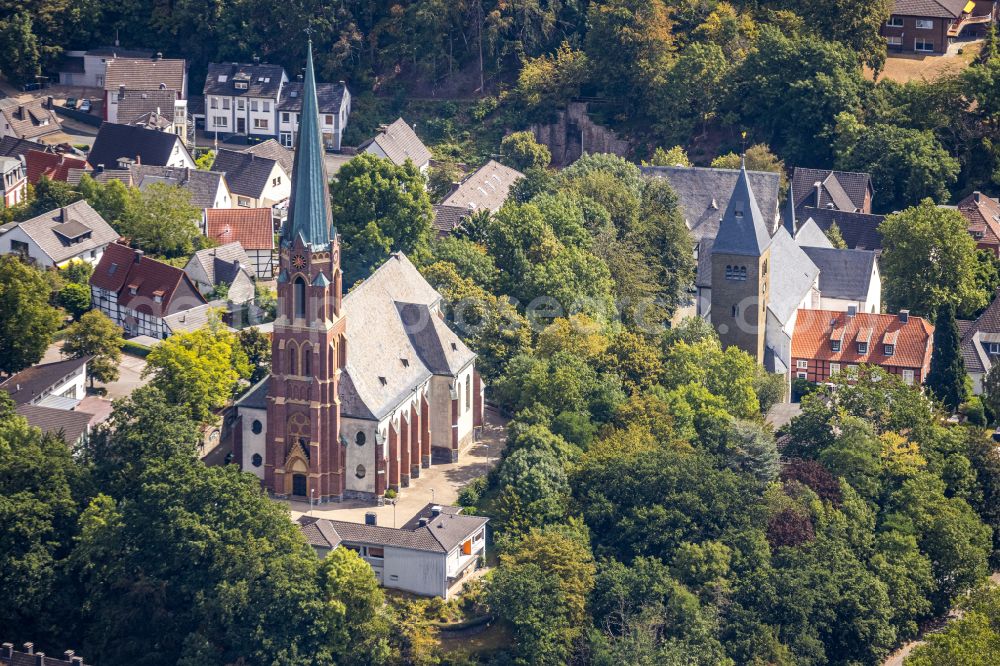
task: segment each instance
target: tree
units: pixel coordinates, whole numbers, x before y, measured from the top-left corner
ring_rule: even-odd
[[[139,191],[133,191],[126,206],[124,215],[120,222],[119,232],[130,239],[131,244],[148,252],[170,258],[189,255],[201,244],[203,237],[199,230],[200,211],[190,204],[190,193],[182,187],[156,183]]]
[[[95,267],[87,261],[77,259],[71,261],[60,269],[60,274],[65,278],[68,283],[73,283],[89,287],[89,281]]]
[[[968,233],[965,219],[957,211],[939,208],[929,198],[918,205],[888,216],[879,228],[883,238],[883,251],[881,265],[886,301],[890,311],[907,308],[920,315],[931,316],[943,302],[954,303],[957,310],[973,312],[987,303],[989,295],[977,288],[977,259],[975,242]]]
[[[890,16],[892,5],[891,0],[878,0],[873,3],[866,0],[833,0],[829,2],[817,3],[805,1],[797,2],[795,8],[815,34],[832,41],[839,42],[857,54],[859,60],[873,69],[877,73],[882,69],[886,56],[886,42],[880,35],[880,29]]]
[[[711,163],[712,168],[739,169],[744,161],[748,170],[779,173],[780,189],[782,195],[787,192],[788,184],[784,162],[775,155],[766,144],[755,144],[746,149],[744,156],[732,152],[714,158]]]
[[[939,306],[936,317],[931,365],[925,383],[931,393],[952,412],[956,411],[960,405],[968,399],[969,393],[967,384],[968,380],[960,347],[961,341],[955,317],[955,306],[947,301]]]
[[[343,259],[346,287],[368,275],[389,257],[390,252],[401,251],[418,259],[427,251],[431,237],[432,208],[425,186],[424,177],[412,163],[397,166],[390,161],[365,152],[342,166],[331,186],[333,215],[344,240]]]
[[[521,171],[526,171],[532,169],[544,169],[551,163],[552,157],[548,147],[537,142],[533,134],[529,131],[522,131],[509,134],[502,139],[500,150],[501,154],[500,161],[505,164]]]
[[[95,380],[104,383],[112,382],[118,379],[121,356],[121,349],[124,344],[123,331],[99,310],[91,310],[83,315],[79,320],[67,329],[62,348],[62,354],[74,358],[90,357],[88,370],[92,388]]]
[[[255,327],[248,327],[240,331],[238,335],[238,343],[248,361],[251,371],[249,381],[251,385],[255,385],[270,373],[271,365],[271,342],[268,336]]]
[[[656,148],[648,161],[642,161],[643,166],[677,166],[688,167],[692,166],[689,158],[685,150],[680,146],[675,146],[666,151],[661,147]]]
[[[142,375],[152,377],[151,384],[162,390],[169,403],[186,407],[194,419],[201,422],[208,422],[212,417],[212,412],[224,406],[233,393],[240,375],[233,365],[234,347],[237,343],[234,335],[220,328],[207,328],[176,334],[157,344],[147,356],[147,366]]]
[[[20,216],[21,220],[29,219],[59,208],[67,206],[81,199],[80,193],[74,190],[68,183],[49,179],[46,175],[42,175],[38,182],[34,185],[31,205],[24,209]]]
[[[736,421],[733,426],[726,445],[728,450],[727,465],[748,474],[764,485],[772,481],[777,477],[780,468],[778,451],[773,433],[756,422],[748,421]]]
[[[431,247],[431,256],[434,261],[449,262],[461,276],[471,280],[477,285],[488,290],[493,290],[500,275],[493,259],[484,247],[464,238],[453,236],[448,236],[434,241]]]
[[[327,554],[319,568],[319,581],[322,597],[328,608],[329,618],[325,638],[333,653],[336,663],[349,664],[360,664],[384,661],[388,655],[389,624],[384,605],[384,595],[369,565],[353,550],[346,548],[337,548]]]
[[[134,190],[130,190],[119,179],[112,179],[105,183],[99,183],[87,174],[83,174],[78,185],[78,189],[88,203],[107,221],[113,225],[120,226],[128,211],[130,203],[136,195]]]
[[[833,247],[839,249],[848,249],[846,242],[843,237],[840,229],[836,222],[833,222],[826,232],[825,231],[827,238]]]
[[[71,282],[65,285],[58,293],[57,300],[59,305],[65,309],[75,320],[79,320],[80,316],[90,308],[91,300],[91,294],[89,286],[79,284]]]
[[[12,374],[36,363],[41,359],[59,325],[60,312],[49,304],[49,285],[44,275],[37,269],[22,262],[17,255],[0,255],[0,372]]]
[[[215,158],[215,151],[211,150],[204,150],[195,160],[196,168],[203,170],[210,170]]]
[[[3,70],[6,77],[16,83],[36,83],[35,78],[40,72],[41,55],[39,42],[33,30],[32,12],[25,9],[11,14],[0,20],[0,52],[6,53]]]
[[[590,65],[587,55],[581,51],[573,49],[565,40],[553,54],[525,59],[519,72],[516,93],[529,110],[540,110],[546,114],[550,114],[567,103],[571,99],[579,95],[581,85],[586,81],[590,74]]]
[[[428,188],[434,201],[439,202],[449,195],[457,183],[461,182],[463,175],[462,171],[454,160],[447,159],[440,160],[430,168],[430,172],[428,178]]]

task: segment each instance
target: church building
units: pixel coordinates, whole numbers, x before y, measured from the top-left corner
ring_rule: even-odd
[[[244,470],[254,472],[271,495],[327,502],[351,498],[378,499],[389,489],[398,490],[412,484],[431,463],[454,462],[483,420],[483,384],[475,368],[475,354],[444,324],[440,296],[402,253],[397,253],[344,298],[340,262],[340,240],[333,226],[310,43],[304,82],[301,123],[295,153],[289,215],[280,239],[277,308],[272,339],[272,374],[253,387],[236,405],[238,420],[233,454]]]

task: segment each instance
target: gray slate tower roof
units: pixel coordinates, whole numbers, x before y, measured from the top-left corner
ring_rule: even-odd
[[[717,236],[712,250],[713,254],[726,254],[750,256],[759,256],[769,247],[771,240],[768,224],[761,212],[749,183],[747,172],[743,164],[729,204],[721,222]]]
[[[323,146],[321,137],[311,38],[308,49],[300,124],[293,166],[294,179],[291,192],[289,217],[283,233],[282,244],[291,245],[297,235],[302,237],[303,243],[315,249],[329,248],[332,217]]]

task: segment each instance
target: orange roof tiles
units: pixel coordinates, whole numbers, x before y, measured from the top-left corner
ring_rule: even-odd
[[[66,182],[70,168],[81,169],[87,168],[88,164],[85,159],[34,150],[28,150],[25,157],[27,176],[29,183],[36,185],[43,175],[51,179]]]
[[[274,235],[271,208],[234,208],[232,209],[210,209],[206,210],[207,226],[207,236],[215,240],[221,245],[233,242],[239,242],[245,250],[272,250],[274,246]]]
[[[889,367],[922,368],[929,364],[932,348],[933,326],[922,318],[910,316],[905,324],[898,315],[859,313],[852,317],[843,312],[803,309],[798,311],[792,342],[792,357],[856,364],[864,363]],[[833,351],[830,342],[833,338],[832,331],[843,327],[843,342],[840,351]],[[870,342],[867,353],[858,353],[858,341]],[[894,352],[890,357],[885,354],[885,344],[895,344]]]

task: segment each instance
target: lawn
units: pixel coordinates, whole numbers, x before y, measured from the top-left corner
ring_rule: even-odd
[[[965,43],[960,46],[961,54],[955,49],[944,55],[890,54],[880,78],[893,80],[902,83],[914,80],[925,80],[930,81],[947,74],[954,74],[968,67],[978,55],[982,47],[982,41]],[[866,67],[865,74],[872,79],[873,72]]]

